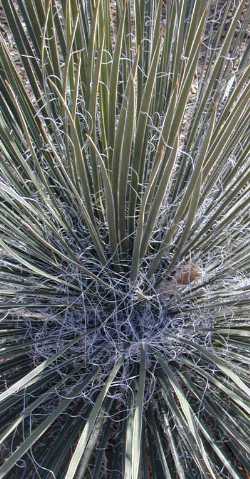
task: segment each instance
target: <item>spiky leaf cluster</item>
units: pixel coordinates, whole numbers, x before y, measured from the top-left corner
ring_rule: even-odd
[[[249,169],[250,85],[249,28],[250,6],[246,0],[221,2],[217,1],[107,0],[2,0],[2,10],[12,35],[0,40],[0,312],[0,369],[1,383],[0,408],[1,478],[81,479],[86,478],[167,479],[214,478],[242,479],[250,467],[249,424]]]

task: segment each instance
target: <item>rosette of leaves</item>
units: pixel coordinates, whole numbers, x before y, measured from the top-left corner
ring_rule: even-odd
[[[1,153],[0,176],[0,356],[1,393],[0,399],[1,478],[44,478],[48,479],[113,478],[139,479],[242,478],[249,469],[250,452],[249,435],[249,129],[250,66],[248,29],[249,7],[245,1],[212,2],[207,1],[77,0],[2,0],[2,8],[11,33],[0,44],[0,135]]]

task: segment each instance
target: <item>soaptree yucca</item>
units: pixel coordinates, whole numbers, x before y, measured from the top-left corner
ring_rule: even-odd
[[[1,16],[5,29],[0,44],[0,306],[1,313],[0,330],[0,432],[1,454],[0,477],[62,479],[104,478],[148,479],[243,478],[250,468],[249,369],[250,360],[249,319],[250,288],[249,277],[249,187],[250,71],[249,34],[250,5],[248,1],[152,0],[1,0]]]

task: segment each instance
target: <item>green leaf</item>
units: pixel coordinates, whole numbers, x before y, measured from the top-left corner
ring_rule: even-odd
[[[90,456],[95,446],[96,441],[98,436],[97,436],[96,432],[99,431],[98,424],[100,427],[100,421],[102,421],[105,414],[105,410],[103,407],[103,403],[112,384],[117,374],[123,363],[123,358],[117,361],[113,369],[107,379],[105,383],[104,387],[99,394],[87,420],[86,424],[82,432],[75,450],[73,454],[66,474],[64,479],[73,479],[75,475],[80,462],[81,460],[81,474],[83,475],[86,470]]]
[[[124,477],[127,479],[138,479],[139,475],[141,455],[141,440],[142,434],[143,416],[144,398],[145,384],[146,374],[145,353],[142,346],[141,353],[140,371],[139,376],[138,387],[134,403],[132,407],[131,415],[128,420],[127,427],[126,437],[125,468]]]

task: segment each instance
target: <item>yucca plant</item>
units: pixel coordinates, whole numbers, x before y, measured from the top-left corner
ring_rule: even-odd
[[[250,468],[249,372],[250,356],[249,325],[249,138],[250,58],[247,31],[250,15],[250,7],[246,1],[130,0],[2,0],[2,7],[11,35],[0,44],[0,135],[1,153],[0,176],[0,310],[0,365],[1,383],[0,406],[1,478],[79,479],[84,478],[168,479],[223,478],[242,479]]]

